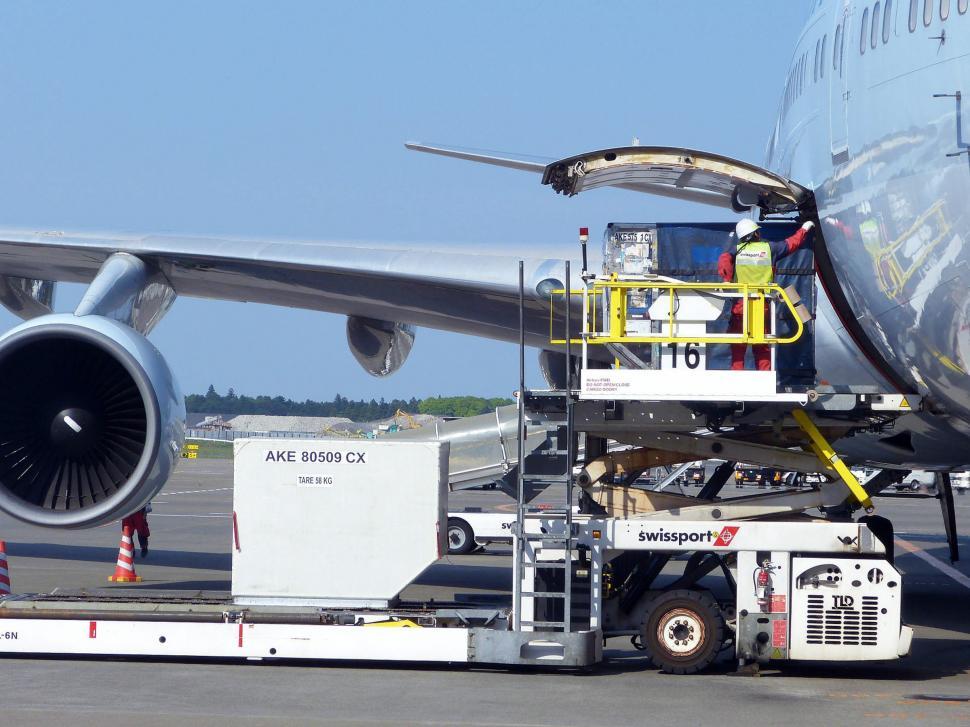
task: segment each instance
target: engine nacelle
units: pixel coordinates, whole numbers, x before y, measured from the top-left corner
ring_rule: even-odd
[[[348,344],[353,355],[366,372],[378,377],[387,376],[399,369],[407,358],[413,345],[415,337],[415,328],[409,324],[400,323],[349,315],[346,328]]]
[[[185,401],[164,358],[148,340],[128,326],[97,315],[51,314],[25,322],[0,338],[0,509],[28,523],[54,527],[77,528],[97,526],[140,509],[160,491],[178,460],[185,435]]]

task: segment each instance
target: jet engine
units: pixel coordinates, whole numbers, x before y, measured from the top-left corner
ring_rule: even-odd
[[[415,337],[415,328],[409,324],[393,322],[357,316],[348,316],[346,329],[348,344],[353,355],[358,362],[366,371],[374,376],[381,377],[392,374],[401,367],[411,351]]]
[[[0,509],[30,524],[70,528],[93,527],[134,512],[148,503],[165,483],[178,460],[185,433],[184,399],[164,358],[146,338],[128,326],[98,315],[51,314],[25,322],[0,338]]]

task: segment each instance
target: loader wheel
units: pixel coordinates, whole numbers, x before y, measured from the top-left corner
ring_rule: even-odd
[[[678,589],[663,593],[649,603],[641,630],[643,643],[647,655],[655,666],[665,673],[678,674],[693,674],[706,668],[715,658],[723,645],[725,636],[725,624],[718,604],[708,592],[683,589]]]
[[[466,554],[472,551],[475,546],[475,542],[473,530],[467,522],[458,518],[449,518],[448,523],[448,554]]]

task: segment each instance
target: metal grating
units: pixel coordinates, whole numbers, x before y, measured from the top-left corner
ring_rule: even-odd
[[[852,608],[824,609],[824,594],[811,594],[807,596],[808,602],[807,610],[806,639],[808,644],[843,646],[876,646],[878,642],[878,626],[879,600],[878,596],[862,596],[861,610]]]

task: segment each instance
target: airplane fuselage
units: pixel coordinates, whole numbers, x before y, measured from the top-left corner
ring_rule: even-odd
[[[965,433],[970,431],[970,218],[967,211],[970,188],[970,139],[965,139],[962,128],[970,70],[970,10],[965,0],[936,0],[891,0],[887,1],[827,0],[817,3],[796,48],[774,131],[767,147],[767,167],[814,190],[822,232],[841,290],[872,351],[869,361],[883,377],[924,395],[932,416]],[[951,452],[951,462],[970,462],[970,452]]]

